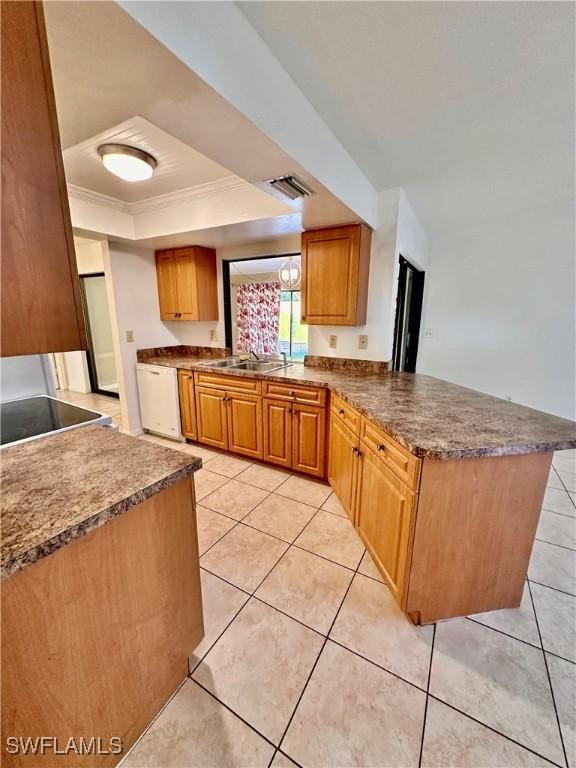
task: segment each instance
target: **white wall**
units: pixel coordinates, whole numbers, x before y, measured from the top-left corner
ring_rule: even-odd
[[[9,400],[43,394],[54,394],[54,386],[47,355],[29,355],[27,356],[8,357],[0,359],[0,401]]]
[[[567,418],[575,417],[575,279],[574,210],[570,203],[547,210],[534,210],[499,222],[449,235],[431,242],[430,267],[426,277],[424,310],[418,360],[418,372],[426,373]],[[424,336],[424,328],[432,329],[432,338]]]
[[[109,270],[114,307],[113,320],[117,325],[122,374],[119,380],[123,421],[125,430],[134,433],[141,431],[136,375],[136,350],[142,348],[183,344],[212,346],[210,332],[219,325],[214,322],[196,322],[192,323],[162,322],[160,318],[154,251],[123,244],[109,243]],[[134,342],[126,341],[126,333],[130,329],[134,334]]]

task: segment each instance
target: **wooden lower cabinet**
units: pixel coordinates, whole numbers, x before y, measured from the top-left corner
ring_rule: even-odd
[[[264,397],[264,448],[263,457],[265,461],[316,477],[325,477],[325,463],[326,419],[324,407],[313,406],[272,400]]]
[[[359,480],[356,515],[356,526],[363,541],[397,601],[402,604],[407,583],[411,529],[414,520],[416,495],[389,469],[382,459],[361,444],[360,476]]]
[[[202,387],[196,387],[196,396],[197,440],[201,442],[223,450],[228,450],[228,421],[226,403],[226,392]]]
[[[190,658],[204,634],[193,481],[186,477],[2,582],[2,765],[6,768],[102,768],[115,766],[187,677]],[[98,737],[106,747],[113,736],[122,740],[122,754],[29,753],[7,754],[7,737],[55,737],[61,749],[71,739]]]
[[[330,420],[330,428],[328,474],[328,481],[336,494],[353,523],[355,522],[355,501],[358,476],[358,461],[359,439],[358,435],[351,431],[339,417],[332,413]]]
[[[325,448],[326,416],[324,408],[299,404],[293,404],[292,409],[292,468],[297,471],[317,477],[325,477]]]
[[[225,400],[227,411],[228,449],[233,452],[261,460],[263,456],[262,441],[262,398],[258,396],[242,394],[226,393]]]
[[[195,395],[193,374],[189,371],[179,370],[178,375],[179,396],[180,400],[181,425],[182,433],[185,437],[196,440],[198,435],[197,431],[196,412]]]
[[[292,432],[291,413],[292,407],[290,403],[275,401],[264,397],[263,402],[263,460],[290,469],[292,465]]]

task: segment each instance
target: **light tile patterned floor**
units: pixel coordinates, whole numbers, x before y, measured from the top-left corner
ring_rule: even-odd
[[[525,593],[520,607],[416,628],[401,613],[328,486],[261,465],[230,458],[202,447],[180,445],[155,438],[157,442],[202,456],[205,468],[195,475],[202,499],[198,509],[206,635],[191,660],[191,675],[124,760],[124,768],[217,768],[238,766],[340,768],[394,768],[454,766],[458,768],[528,768],[553,765],[576,768],[576,597],[574,527],[576,504],[568,492],[575,469],[576,451],[562,452],[554,462]]]

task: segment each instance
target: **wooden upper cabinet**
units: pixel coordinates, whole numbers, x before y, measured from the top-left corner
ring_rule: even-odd
[[[301,290],[302,321],[308,324],[361,326],[366,323],[367,300],[370,256],[371,230],[363,224],[351,225],[306,231],[302,235],[302,267]]]
[[[34,2],[2,2],[1,7],[2,130],[2,232],[1,295],[2,355],[7,356],[86,349],[86,342],[71,224],[56,113],[42,5]]]
[[[214,250],[198,246],[165,250],[156,252],[156,260],[160,315],[162,320],[191,321],[203,321],[218,320],[217,277],[216,254]]]

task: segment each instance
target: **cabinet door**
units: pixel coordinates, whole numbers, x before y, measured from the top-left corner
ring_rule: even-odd
[[[328,480],[330,484],[347,512],[352,522],[355,523],[355,497],[358,463],[359,438],[350,431],[339,417],[332,413],[330,421],[329,458]]]
[[[189,371],[179,370],[178,375],[181,422],[182,432],[184,436],[194,440],[198,439],[197,438],[196,411],[193,374]]]
[[[415,507],[415,496],[378,457],[361,445],[362,451],[356,521],[357,528],[367,548],[398,602],[402,603],[407,582],[408,553],[410,542],[410,529]]]
[[[370,240],[369,230],[361,224],[304,232],[302,238],[302,320],[309,324],[348,325],[361,325],[365,323],[368,279]]]
[[[228,449],[226,396],[225,392],[196,387],[196,396],[197,437],[198,441],[224,450]]]
[[[42,7],[42,3],[24,2],[2,2],[1,6],[2,132],[2,178],[1,297],[2,355],[6,356],[69,351],[87,349],[72,232]]]
[[[198,320],[198,305],[195,248],[183,248],[175,250],[175,272],[176,290],[178,307],[177,311],[179,320]]]
[[[174,251],[162,251],[156,253],[156,260],[158,291],[160,310],[160,315],[162,320],[173,320],[178,319],[178,299],[176,287],[176,265]]]
[[[262,459],[262,398],[258,396],[229,393],[226,393],[226,397],[228,428],[228,450],[237,453],[259,459]]]
[[[290,403],[271,400],[263,398],[263,460],[283,467],[290,468],[292,464],[292,434],[291,411],[292,407]]]
[[[318,407],[292,404],[292,467],[297,471],[319,477],[325,477],[325,436],[326,424],[325,409]]]

